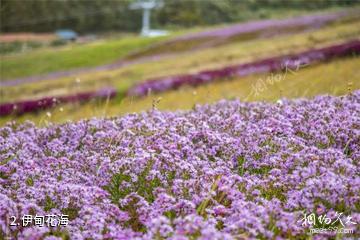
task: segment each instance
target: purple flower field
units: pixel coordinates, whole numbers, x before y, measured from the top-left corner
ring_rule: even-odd
[[[188,112],[160,112],[156,110],[109,119],[94,119],[39,128],[28,122],[21,125],[10,123],[0,129],[0,235],[14,239],[226,239],[308,239],[309,226],[300,222],[304,214],[325,214],[334,221],[337,213],[343,213],[343,224],[347,223],[345,216],[351,216],[351,224],[346,226],[356,232],[351,237],[359,236],[360,210],[360,165],[360,90],[343,97],[320,96],[310,100],[283,100],[278,103],[245,103],[238,101],[221,101],[213,105],[197,106]],[[69,221],[68,226],[9,226],[12,218],[20,219],[25,215],[49,215],[68,215]],[[312,239],[323,239],[331,236],[315,235]]]

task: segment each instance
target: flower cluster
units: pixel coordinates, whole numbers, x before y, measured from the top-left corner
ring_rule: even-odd
[[[128,90],[127,95],[132,96],[145,96],[150,92],[162,92],[167,90],[176,89],[184,85],[190,85],[195,86],[211,82],[217,80],[221,80],[237,76],[240,77],[256,73],[272,72],[284,70],[285,68],[296,69],[301,65],[309,65],[320,61],[324,61],[339,57],[356,54],[360,54],[360,41],[356,40],[344,43],[328,47],[317,49],[312,49],[301,53],[282,56],[272,57],[266,59],[258,60],[248,63],[226,67],[219,69],[203,71],[198,73],[192,74],[163,77],[148,80],[135,85]]]
[[[310,100],[283,100],[279,104],[263,103],[244,103],[237,100],[229,101],[223,100],[213,105],[196,106],[192,111],[162,112],[156,110],[109,119],[93,119],[39,128],[28,122],[20,125],[9,123],[0,129],[0,234],[15,239],[113,239],[271,239],[306,239],[310,228],[301,223],[304,213],[326,214],[331,219],[339,212],[351,217],[352,222],[360,224],[360,188],[360,90],[341,97],[319,96]],[[49,215],[68,215],[69,221],[67,226],[48,227],[28,226],[10,226],[9,219],[13,216],[18,219],[25,215]],[[312,238],[319,239],[326,237],[321,234]],[[351,228],[359,226],[352,223]]]
[[[105,88],[97,91],[91,92],[87,92],[79,93],[72,95],[63,96],[55,97],[45,97],[41,99],[33,100],[29,100],[21,101],[13,103],[6,103],[0,104],[0,116],[6,116],[12,114],[18,114],[18,115],[30,112],[35,112],[49,108],[53,107],[61,103],[71,103],[88,101],[92,99],[97,98],[103,99],[115,97],[117,93],[116,89],[110,88]]]

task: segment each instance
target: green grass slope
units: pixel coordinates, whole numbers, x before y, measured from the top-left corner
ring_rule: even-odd
[[[1,56],[1,70],[0,79],[11,79],[21,77],[44,74],[51,72],[71,69],[83,67],[90,67],[110,63],[123,57],[130,53],[155,43],[165,38],[164,37],[150,38],[134,36],[132,37],[125,37],[120,39],[104,40],[86,44],[73,44],[59,48],[51,48],[35,50],[35,51],[24,54],[14,54]]]

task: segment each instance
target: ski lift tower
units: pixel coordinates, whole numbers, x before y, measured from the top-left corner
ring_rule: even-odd
[[[155,8],[160,8],[164,5],[162,1],[152,0],[141,0],[143,1],[138,1],[133,3],[130,5],[130,9],[142,9],[143,11],[142,20],[142,24],[141,35],[144,36],[151,37],[162,36],[167,35],[167,31],[161,30],[151,30],[150,27],[150,11]]]

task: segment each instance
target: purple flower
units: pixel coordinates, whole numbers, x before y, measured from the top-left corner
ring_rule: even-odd
[[[278,239],[305,238],[309,231],[309,226],[303,226],[300,220],[303,213],[325,214],[332,219],[341,211],[359,225],[360,217],[358,213],[360,184],[358,159],[360,155],[359,139],[360,105],[360,90],[348,95],[340,97],[320,96],[310,100],[301,99],[292,101],[284,99],[283,105],[264,103],[245,103],[238,101],[221,101],[212,105],[196,106],[192,111],[178,112],[160,112],[156,110],[109,119],[94,119],[39,128],[28,122],[21,125],[10,123],[0,129],[0,233],[8,237],[16,239],[56,239],[51,227],[40,228],[33,225],[27,227],[9,226],[14,217],[19,222],[24,215],[69,215],[68,225],[56,227],[57,232],[72,239],[152,239],[156,238],[183,239],[193,238],[204,239],[274,238]],[[319,238],[328,236],[319,234]]]

